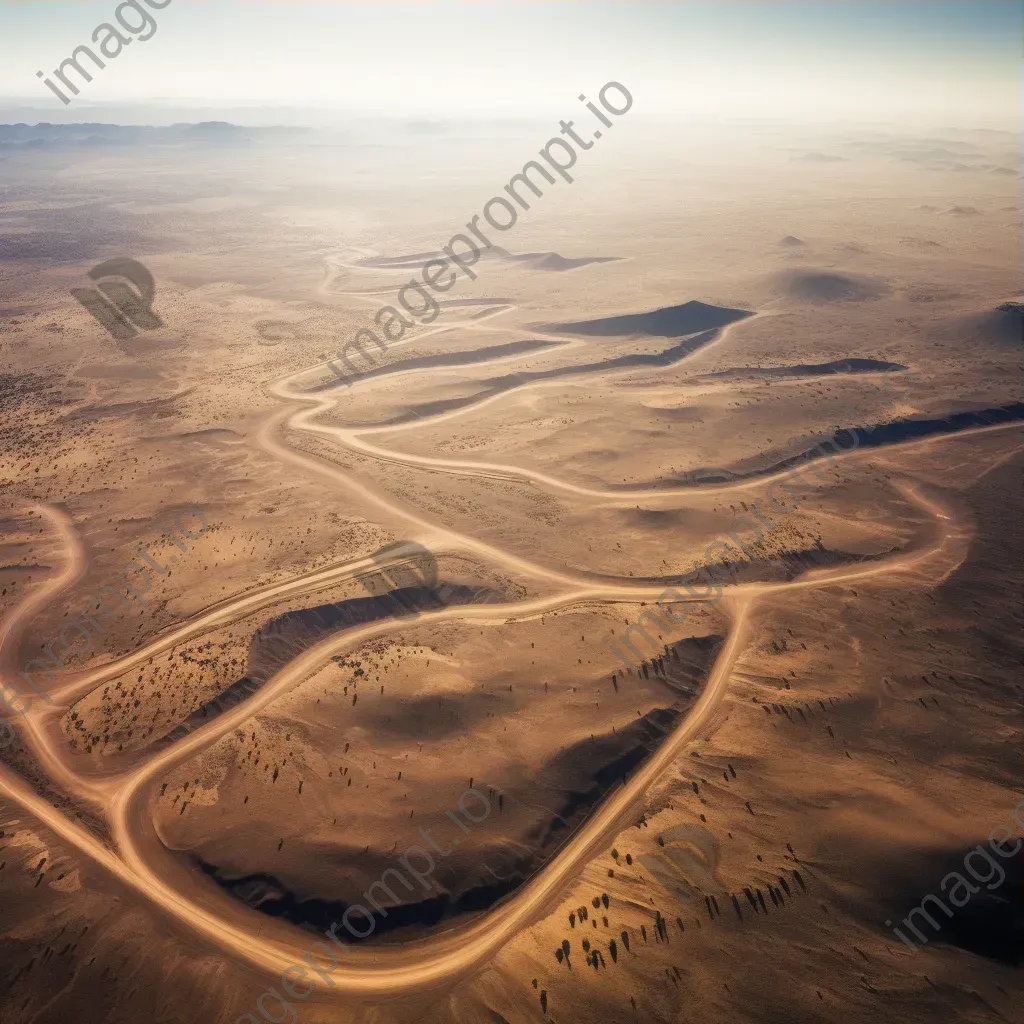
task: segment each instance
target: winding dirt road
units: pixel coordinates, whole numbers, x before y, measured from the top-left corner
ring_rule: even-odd
[[[370,559],[360,557],[223,601],[122,659],[68,678],[50,692],[52,704],[37,702],[15,724],[24,742],[53,782],[75,797],[93,804],[110,823],[111,848],[41,797],[7,767],[0,768],[0,793],[32,814],[69,845],[218,948],[275,974],[301,961],[312,940],[309,934],[248,909],[173,866],[154,829],[151,810],[155,777],[207,748],[305,679],[336,652],[402,627],[400,621],[379,621],[331,636],[296,657],[252,696],[166,748],[151,751],[142,764],[123,771],[84,775],[69,763],[59,721],[64,711],[89,690],[183,641],[240,618],[282,597],[308,595],[375,567]],[[613,790],[542,868],[513,894],[469,923],[426,940],[373,948],[345,947],[333,972],[319,983],[323,996],[383,996],[437,986],[481,967],[527,924],[540,918],[578,877],[584,864],[635,816],[644,798],[690,742],[710,722],[728,691],[732,670],[745,645],[752,609],[760,602],[791,590],[828,587],[892,574],[951,573],[964,557],[970,534],[952,510],[911,482],[893,481],[906,498],[932,518],[934,538],[916,550],[866,564],[813,571],[789,582],[744,584],[728,588],[720,602],[732,625],[701,695],[683,720],[627,782]],[[340,446],[379,459],[427,467],[437,472],[527,478],[540,487],[616,504],[693,493],[695,489],[610,491],[584,488],[514,466],[405,455],[369,444],[360,435],[398,429],[333,427],[317,421],[344,395],[324,392],[313,396],[293,386],[309,369],[283,377],[271,390],[289,406],[269,417],[256,438],[265,450],[304,473],[315,473],[405,521],[409,538],[438,551],[470,553],[489,564],[560,587],[557,595],[509,603],[450,607],[420,615],[419,622],[469,621],[494,624],[578,605],[655,599],[665,584],[609,583],[532,562],[432,521],[333,464],[286,446],[280,439],[282,428],[328,435]],[[11,663],[27,623],[42,604],[73,583],[85,569],[82,549],[67,518],[51,509],[39,509],[65,543],[66,566],[22,602],[0,626],[0,664],[6,684],[17,680]],[[702,492],[738,493],[782,475],[702,488]],[[875,449],[839,454],[839,461],[878,456]],[[326,291],[339,271],[336,265],[322,287]],[[911,444],[941,443],[943,437],[935,437]],[[1008,428],[1004,426],[976,428],[977,433]]]

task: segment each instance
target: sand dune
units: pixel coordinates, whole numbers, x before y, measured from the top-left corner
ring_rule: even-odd
[[[397,902],[377,917],[376,936],[397,930],[418,931],[456,917],[467,917],[487,909],[519,889],[617,784],[643,764],[677,725],[698,696],[725,639],[719,635],[703,635],[666,645],[659,656],[636,665],[635,681],[621,685],[640,686],[641,679],[656,691],[662,703],[615,730],[601,731],[553,751],[531,774],[501,787],[501,808],[512,843],[504,847],[487,844],[473,854],[459,850],[446,862],[439,894],[425,897],[419,890],[406,892],[396,885]],[[205,873],[225,889],[265,914],[322,930],[341,917],[351,904],[361,903],[362,879],[373,879],[397,864],[386,850],[354,848],[341,838],[317,846],[314,857],[339,865],[318,892],[300,891],[307,883],[283,870],[275,875],[264,872],[240,874],[194,855]],[[468,728],[484,728],[491,702],[476,693],[439,700],[436,695],[404,701],[397,714],[366,723],[377,734],[395,734],[406,743],[423,737],[423,721],[430,721],[443,730],[435,739],[445,740],[444,723],[452,718],[451,732],[457,737]],[[500,866],[500,872],[481,870],[480,861]]]
[[[775,291],[789,298],[804,302],[819,303],[868,301],[880,298],[888,294],[891,289],[885,282],[879,279],[854,274],[808,268],[782,271],[774,276],[770,283]]]
[[[903,419],[870,426],[856,425],[841,429],[824,441],[810,444],[797,454],[766,464],[760,459],[755,468],[748,468],[741,462],[729,468],[715,467],[698,468],[683,476],[666,478],[640,485],[655,488],[695,487],[769,477],[809,460],[824,457],[820,445],[835,442],[829,451],[896,445],[912,440],[941,435],[951,435],[967,430],[1024,420],[1024,402],[1015,402],[1005,406],[951,413],[943,417]],[[627,490],[627,485],[611,485],[612,490]],[[853,444],[852,431],[857,434],[857,443]],[[628,488],[638,486],[631,483]]]
[[[516,372],[479,381],[480,390],[471,395],[453,399],[443,399],[427,403],[421,403],[392,418],[376,422],[373,426],[393,425],[466,407],[494,396],[539,381],[599,374],[614,370],[648,367],[667,367],[675,364],[712,342],[719,335],[715,329],[687,337],[677,344],[657,353],[634,353],[593,362],[575,364],[544,370]]]
[[[736,367],[701,375],[710,379],[744,377],[776,377],[821,376],[836,374],[847,374],[902,371],[908,368],[901,364],[866,358],[853,357],[820,364],[800,364],[788,366],[768,367]]]
[[[500,596],[481,588],[473,588],[461,585],[443,584],[434,590],[414,587],[401,588],[379,596],[359,598],[287,612],[265,623],[253,636],[244,675],[228,686],[214,699],[202,705],[182,723],[164,736],[160,742],[164,746],[171,745],[202,725],[251,696],[275,673],[324,638],[342,629],[387,618],[402,618],[423,611],[461,604],[472,604],[496,599]]]
[[[564,271],[576,269],[587,265],[620,261],[622,257],[591,257],[567,258],[555,252],[539,252],[515,254],[497,246],[493,246],[483,251],[483,256],[514,262],[526,262],[536,269],[552,271]]]
[[[384,257],[380,256],[363,258],[356,261],[355,265],[363,268],[384,269],[421,269],[428,261],[446,258],[444,253],[440,251],[424,252],[391,257]]]
[[[672,338],[686,336],[719,328],[754,315],[748,310],[719,307],[692,300],[678,305],[665,307],[648,312],[617,315],[593,320],[542,325],[538,329],[555,333],[576,334],[591,337],[611,337],[646,336]]]
[[[481,250],[481,259],[491,259],[528,264],[535,269],[554,271],[566,271],[597,263],[618,262],[622,257],[590,257],[568,258],[556,252],[544,252],[514,253],[500,246],[492,245]],[[369,257],[358,260],[355,265],[369,269],[402,270],[420,270],[428,261],[447,259],[445,253],[438,251],[391,257]]]
[[[415,369],[442,367],[466,366],[530,352],[542,351],[558,347],[557,343],[537,340],[523,340],[467,351],[441,353],[407,358],[345,377],[348,386],[361,380],[393,374]],[[341,382],[330,380],[310,390],[321,391],[343,386]]]
[[[432,257],[421,245],[444,241],[535,147],[493,119],[420,137],[401,122],[295,135],[245,129],[255,149],[183,142],[237,131],[154,131],[144,147],[59,144],[34,151],[31,127],[3,131],[5,177],[0,460],[0,657],[4,682],[19,689],[21,666],[71,649],[68,666],[24,715],[0,720],[0,890],[5,958],[0,1021],[219,1024],[294,1016],[271,996],[317,939],[337,963],[295,982],[294,1015],[305,1024],[541,1022],[612,1024],[1017,1020],[1022,1000],[1018,860],[1000,890],[980,891],[912,954],[883,922],[901,920],[1019,801],[1021,730],[1021,307],[1016,183],[986,169],[1017,162],[1016,135],[915,138],[832,127],[750,133],[717,125],[706,143],[622,126],[517,224],[458,287],[436,296],[443,315],[403,337],[350,388],[338,387],[324,361]],[[124,252],[147,262],[163,327],[122,351],[68,294],[98,259]],[[322,934],[390,870],[395,887],[366,942]],[[412,542],[436,556],[443,582],[412,592],[380,564]],[[433,849],[432,890],[395,879],[413,846]],[[210,528],[186,541],[174,519],[187,501]],[[145,609],[99,593],[127,579],[145,591]],[[488,796],[486,820],[461,811],[467,784]],[[842,164],[793,156],[837,152]]]
[[[1015,301],[1009,301],[989,310],[954,319],[931,332],[936,339],[980,346],[988,345],[1004,348],[1020,348],[1024,343],[1024,305]]]

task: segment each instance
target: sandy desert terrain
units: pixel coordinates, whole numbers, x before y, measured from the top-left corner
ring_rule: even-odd
[[[991,853],[992,831],[1023,826],[1022,469],[1019,136],[997,131],[904,132],[708,127],[674,137],[627,118],[490,247],[394,341],[338,375],[340,352],[518,170],[551,126],[376,126],[372,132],[228,127],[0,126],[0,515],[0,669],[8,698],[0,780],[0,1022],[183,1022],[649,1022],[1024,1021],[1024,856]],[[70,294],[99,262],[129,255],[153,274],[160,327],[117,341]],[[903,920],[956,871],[970,897],[914,944]],[[965,855],[987,849],[980,874],[964,874]]]

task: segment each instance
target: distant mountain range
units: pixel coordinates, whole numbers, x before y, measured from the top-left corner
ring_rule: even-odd
[[[37,148],[46,146],[137,145],[143,144],[168,145],[236,146],[310,133],[311,129],[286,126],[244,127],[221,121],[207,121],[196,123],[180,123],[167,126],[123,125],[98,123],[54,124],[43,122],[33,125],[23,123],[0,125],[0,148],[16,147]]]

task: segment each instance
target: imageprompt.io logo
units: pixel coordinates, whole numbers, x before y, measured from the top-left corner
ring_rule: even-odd
[[[117,258],[102,263],[91,269],[88,276],[99,283],[96,288],[72,288],[70,294],[118,341],[127,341],[135,338],[140,331],[149,331],[163,326],[163,322],[151,309],[155,294],[155,283],[152,274],[140,262],[127,258]]]

